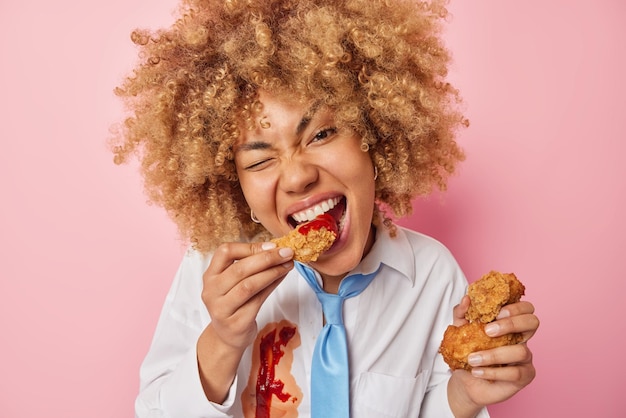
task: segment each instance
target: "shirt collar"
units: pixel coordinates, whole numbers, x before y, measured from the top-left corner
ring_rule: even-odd
[[[389,229],[383,226],[378,226],[376,232],[376,239],[370,251],[352,273],[370,273],[378,269],[381,263],[401,273],[413,286],[415,278],[415,257],[410,244],[404,230],[400,226],[396,226],[396,234],[391,238]]]

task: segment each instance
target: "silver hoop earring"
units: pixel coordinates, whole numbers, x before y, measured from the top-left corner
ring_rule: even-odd
[[[375,172],[374,176],[374,180],[377,180],[378,176],[378,171],[377,166],[374,166],[374,170]]]
[[[253,211],[251,210],[250,214],[251,220],[255,223],[260,223],[260,221],[255,215]]]

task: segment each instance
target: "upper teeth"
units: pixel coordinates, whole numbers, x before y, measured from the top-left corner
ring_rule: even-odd
[[[317,216],[327,212],[335,207],[339,202],[341,198],[332,198],[318,204],[313,207],[300,212],[295,213],[291,216],[299,223],[313,220]]]

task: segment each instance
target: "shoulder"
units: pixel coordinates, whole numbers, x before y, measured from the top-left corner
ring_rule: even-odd
[[[202,291],[203,285],[203,276],[211,261],[213,253],[202,253],[190,247],[185,252],[180,263],[170,289],[168,296],[171,299],[184,297],[192,299],[195,299],[197,294]]]
[[[456,264],[456,260],[450,250],[440,241],[430,236],[401,226],[397,226],[397,234],[396,238],[403,240],[410,246],[416,258],[432,258],[441,259],[441,261],[448,261]]]
[[[175,281],[188,281],[192,278],[201,278],[212,260],[213,253],[203,253],[196,250],[189,246],[185,251],[177,269]]]
[[[395,235],[392,237],[387,230],[381,230],[374,247],[372,257],[405,276],[414,285],[431,283],[440,286],[449,283],[457,283],[462,284],[465,280],[460,268],[453,255],[444,244],[432,237],[403,227],[397,226]]]
[[[416,282],[422,280],[428,282],[434,281],[441,285],[464,288],[467,284],[466,278],[455,257],[452,253],[442,242],[428,235],[405,228],[398,227],[398,235],[403,234],[413,254],[413,260],[415,268]]]

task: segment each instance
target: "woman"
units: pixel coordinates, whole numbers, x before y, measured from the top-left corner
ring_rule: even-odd
[[[468,301],[464,296],[467,282],[452,256],[441,244],[421,234],[395,226],[390,218],[410,214],[412,199],[444,185],[463,155],[454,139],[455,131],[466,122],[454,106],[460,101],[457,91],[444,80],[449,57],[440,38],[440,21],[448,15],[442,2],[412,4],[404,1],[247,1],[187,0],[175,26],[155,33],[136,31],[132,39],[142,47],[143,61],[118,90],[133,112],[125,124],[115,148],[117,163],[136,151],[140,154],[147,189],[153,201],[164,206],[192,245],[182,263],[166,301],[152,344],[141,370],[141,390],[136,403],[136,416],[198,417],[331,416],[375,417],[488,416],[484,407],[512,396],[535,378],[531,354],[525,343],[473,354],[472,372],[450,371],[436,352],[447,324],[462,324]],[[294,263],[292,249],[276,247],[268,238],[281,236],[320,213],[328,213],[337,224],[338,236],[332,247],[309,265]],[[341,295],[348,283],[362,284],[369,283],[343,302],[343,319],[346,378],[337,390],[317,360],[324,330],[337,324],[320,302],[328,295]],[[504,307],[495,336],[519,331],[527,342],[540,324],[529,301]]]

